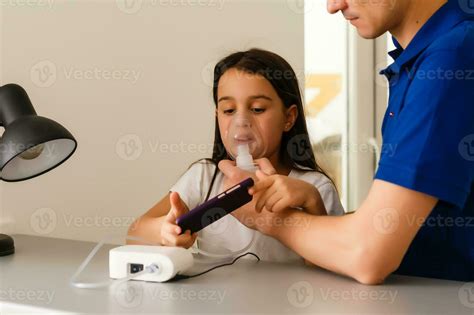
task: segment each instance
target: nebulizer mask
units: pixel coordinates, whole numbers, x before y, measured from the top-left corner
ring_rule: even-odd
[[[250,173],[254,174],[258,168],[257,164],[254,162],[254,158],[258,158],[266,156],[267,149],[264,144],[260,126],[253,116],[245,113],[236,113],[233,116],[228,129],[222,135],[229,156],[236,162],[236,166],[241,169]],[[242,254],[248,251],[256,241],[256,231],[249,229],[250,239],[249,243],[241,249],[234,251],[220,247],[216,252],[206,251],[200,248],[196,249],[198,253],[207,258],[220,259],[225,260]],[[198,244],[202,244],[209,248],[215,247],[212,241],[208,241],[198,237]],[[220,224],[218,221],[213,224]]]

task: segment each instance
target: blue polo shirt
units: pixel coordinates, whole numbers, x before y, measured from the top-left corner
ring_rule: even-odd
[[[399,274],[467,281],[474,281],[474,19],[474,0],[451,0],[434,14],[416,35],[404,51],[394,39],[397,49],[389,53],[396,61],[381,73],[388,78],[390,85],[389,105],[382,124],[383,143],[381,159],[375,178],[398,185],[439,198],[439,202],[420,229],[408,250],[399,268],[395,273]]]

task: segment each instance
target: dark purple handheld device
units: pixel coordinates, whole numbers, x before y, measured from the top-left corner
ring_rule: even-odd
[[[202,204],[178,218],[176,222],[178,226],[180,226],[183,234],[187,229],[194,233],[213,223],[235,210],[251,201],[253,197],[248,193],[248,189],[254,185],[253,178],[249,178],[230,188],[224,192]]]

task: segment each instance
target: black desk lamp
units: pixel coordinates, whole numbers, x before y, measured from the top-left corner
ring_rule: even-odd
[[[8,84],[0,87],[0,124],[5,130],[0,140],[0,179],[9,182],[23,181],[43,174],[60,165],[72,155],[76,149],[77,143],[71,133],[62,126],[54,121],[37,115],[26,92],[21,86],[14,84]],[[0,256],[6,256],[14,253],[14,241],[10,236],[0,233]]]

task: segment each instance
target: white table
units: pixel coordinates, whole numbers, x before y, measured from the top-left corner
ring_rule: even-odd
[[[203,276],[172,283],[147,283],[135,281],[124,283],[113,290],[109,288],[89,290],[71,288],[68,283],[70,277],[95,244],[87,242],[21,235],[15,235],[16,254],[0,258],[0,313],[92,313],[96,314],[113,313],[117,314],[128,313],[175,313],[210,314],[233,313],[265,313],[269,314],[282,313],[339,314],[343,313],[362,314],[474,314],[474,285],[458,282],[410,277],[392,276],[382,286],[363,286],[352,280],[321,270],[308,267],[240,260],[235,265],[221,268]],[[108,250],[114,246],[103,247],[81,279],[95,281],[105,280],[108,275]]]

